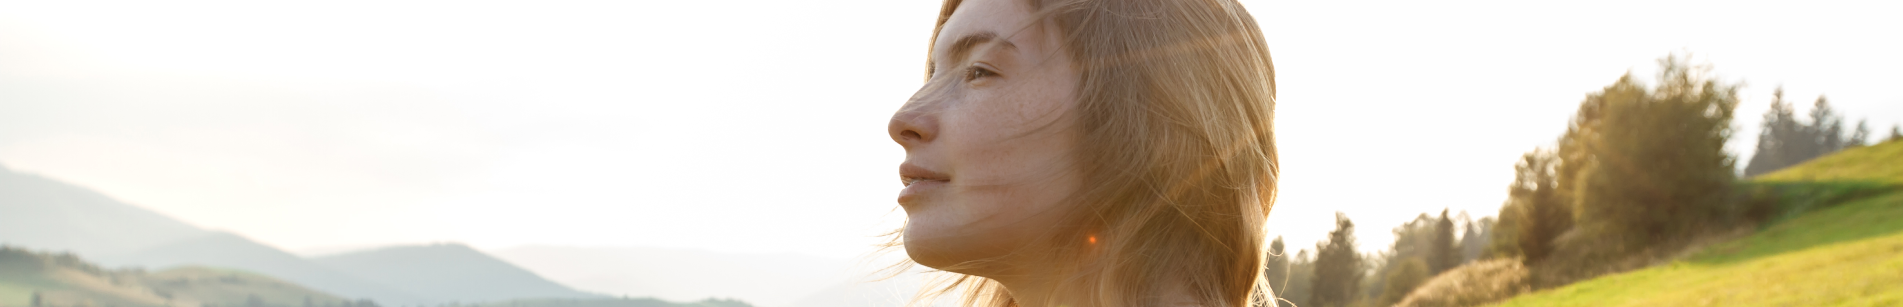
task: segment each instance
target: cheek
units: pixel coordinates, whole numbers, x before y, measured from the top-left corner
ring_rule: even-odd
[[[970,112],[953,119],[962,133],[946,136],[955,173],[956,197],[973,209],[974,218],[990,218],[994,215],[1021,216],[1044,210],[1076,190],[1075,180],[1073,123],[1068,118],[1068,110],[1058,96],[1020,94],[991,100],[988,104],[975,105]]]
[[[995,99],[986,104],[975,104],[945,115],[941,139],[954,179],[947,196],[917,212],[908,212],[910,219],[906,234],[907,248],[921,264],[931,265],[1001,256],[1017,249],[1048,233],[1072,208],[1064,202],[1080,188],[1072,150],[1076,139],[1062,104],[1022,99]],[[1058,99],[1054,97],[1018,97],[1011,98]]]

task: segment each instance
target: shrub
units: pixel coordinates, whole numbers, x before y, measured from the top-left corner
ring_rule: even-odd
[[[1457,267],[1427,280],[1394,306],[1401,307],[1434,307],[1477,306],[1499,302],[1516,295],[1530,291],[1527,269],[1521,263],[1521,259],[1507,258],[1496,258],[1487,260],[1477,261]]]

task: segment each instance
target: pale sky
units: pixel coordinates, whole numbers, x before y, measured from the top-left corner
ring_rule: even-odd
[[[847,257],[862,255],[904,216],[895,209],[896,168],[904,153],[884,135],[888,115],[920,85],[926,43],[938,3],[930,0],[730,1],[0,1],[0,165],[82,185],[206,228],[229,230],[290,250],[454,241],[492,249],[528,244],[661,247]],[[1512,1],[1244,1],[1264,30],[1278,70],[1282,192],[1268,230],[1306,248],[1332,227],[1332,212],[1344,211],[1357,221],[1364,250],[1388,245],[1391,228],[1419,213],[1447,208],[1492,216],[1502,201],[1518,155],[1556,139],[1581,98],[1631,71],[1649,77],[1655,59],[1672,52],[1692,51],[1724,78],[1746,83],[1735,152],[1746,156],[1771,89],[1781,84],[1803,106],[1823,93],[1853,120],[1867,117],[1878,132],[1903,121],[1903,20],[1894,1],[1581,1],[1577,4]]]

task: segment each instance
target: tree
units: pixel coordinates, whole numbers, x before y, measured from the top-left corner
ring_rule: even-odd
[[[1483,217],[1481,219],[1465,223],[1463,234],[1460,241],[1463,256],[1462,261],[1463,263],[1477,260],[1484,256],[1486,249],[1490,244],[1496,222],[1495,217]]]
[[[1315,261],[1311,294],[1308,298],[1309,302],[1319,307],[1335,307],[1346,306],[1356,299],[1363,276],[1363,259],[1355,250],[1354,226],[1344,213],[1336,212],[1337,228],[1329,233],[1326,241],[1317,243],[1317,252]]]
[[[1426,259],[1429,266],[1428,276],[1436,275],[1458,265],[1462,259],[1454,234],[1454,224],[1448,214],[1448,209],[1443,209],[1433,231],[1433,239],[1430,244],[1428,254]]]
[[[1781,88],[1774,92],[1771,107],[1764,116],[1756,148],[1744,171],[1745,176],[1755,176],[1775,171],[1850,147],[1861,146],[1867,136],[1867,129],[1860,124],[1859,131],[1851,131],[1847,137],[1842,117],[1823,96],[1818,97],[1806,121],[1800,121],[1789,104],[1784,102]]]
[[[1395,264],[1396,268],[1387,273],[1384,278],[1383,287],[1384,291],[1379,298],[1380,306],[1392,305],[1403,299],[1416,288],[1435,274],[1429,272],[1428,264],[1420,258],[1411,258],[1404,262]]]
[[[1512,242],[1527,263],[1534,263],[1544,259],[1554,249],[1553,240],[1572,226],[1572,216],[1569,202],[1559,194],[1557,171],[1560,160],[1550,151],[1537,149],[1523,155],[1522,160],[1516,164],[1516,179],[1509,189],[1508,203],[1502,207],[1501,219],[1514,219],[1515,235]]]
[[[1416,218],[1392,229],[1394,241],[1388,249],[1364,256],[1363,266],[1374,268],[1362,283],[1365,296],[1372,299],[1378,299],[1385,293],[1393,291],[1385,287],[1389,284],[1385,280],[1395,270],[1409,261],[1418,261],[1424,264],[1431,262],[1437,252],[1436,243],[1439,227],[1439,219],[1422,212]]]
[[[1868,129],[1867,119],[1861,119],[1850,135],[1845,141],[1845,148],[1851,148],[1867,146],[1871,131]]]
[[[1271,242],[1268,254],[1265,261],[1264,277],[1270,285],[1270,289],[1276,293],[1282,293],[1286,291],[1290,270],[1290,265],[1289,256],[1285,249],[1283,238],[1278,236]]]
[[[1802,157],[1810,139],[1808,128],[1797,120],[1794,110],[1783,98],[1783,89],[1780,87],[1774,91],[1770,107],[1763,116],[1757,144],[1752,159],[1748,162],[1744,172],[1745,176],[1755,176],[1793,165]]]
[[[1889,136],[1886,138],[1885,142],[1889,142],[1894,141],[1903,140],[1903,126],[1895,125],[1894,124]]]
[[[1519,244],[1521,218],[1520,209],[1509,201],[1500,211],[1500,216],[1495,225],[1482,254],[1484,258],[1507,258],[1524,256]]]
[[[1811,120],[1810,128],[1814,144],[1808,151],[1812,158],[1820,156],[1840,150],[1844,147],[1842,116],[1832,108],[1825,97],[1820,95],[1815,102],[1809,115]]]
[[[1735,180],[1733,159],[1723,148],[1731,132],[1730,125],[1733,111],[1738,102],[1736,85],[1721,82],[1709,77],[1707,67],[1694,67],[1686,57],[1668,56],[1660,60],[1660,84],[1650,89],[1626,75],[1600,92],[1591,94],[1582,105],[1592,105],[1596,120],[1589,134],[1577,136],[1585,159],[1577,176],[1580,185],[1573,210],[1580,227],[1626,245],[1613,247],[1615,252],[1648,245],[1690,229],[1701,227],[1721,209]],[[1575,164],[1571,157],[1563,157],[1561,167]]]
[[[1389,249],[1381,259],[1415,258],[1421,258],[1425,261],[1429,261],[1436,249],[1434,246],[1438,230],[1438,219],[1425,213],[1417,215],[1414,219],[1396,227],[1391,231],[1395,238]],[[1384,270],[1376,275],[1386,275]]]
[[[1290,261],[1287,289],[1275,289],[1280,293],[1279,298],[1283,306],[1309,306],[1309,298],[1312,294],[1314,277],[1314,259],[1306,248],[1298,251]]]

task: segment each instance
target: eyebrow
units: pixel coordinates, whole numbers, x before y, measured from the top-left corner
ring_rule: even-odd
[[[996,32],[984,31],[963,36],[953,42],[949,48],[947,60],[957,61],[965,59],[976,47],[988,42],[996,42],[1007,48],[1014,49],[1018,48],[1014,44],[1007,40],[1001,38]]]

